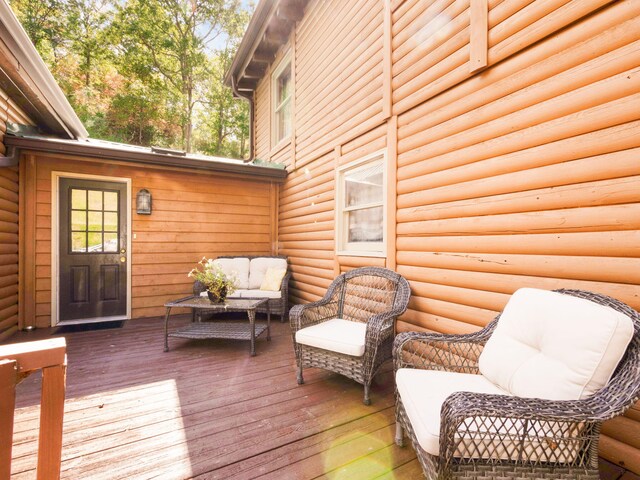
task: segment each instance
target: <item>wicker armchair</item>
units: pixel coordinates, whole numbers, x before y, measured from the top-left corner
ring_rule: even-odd
[[[323,368],[346,376],[364,385],[364,404],[370,405],[369,389],[372,379],[384,362],[391,358],[395,319],[406,310],[410,295],[410,286],[402,276],[385,268],[367,267],[352,270],[339,276],[333,281],[323,299],[314,303],[293,306],[290,313],[290,321],[298,370],[297,375],[298,383],[303,384],[303,367]]]
[[[402,447],[404,429],[411,440],[426,477],[432,479],[474,478],[479,479],[553,478],[598,479],[598,443],[601,423],[622,413],[637,401],[640,395],[640,315],[625,304],[606,296],[578,290],[556,290],[561,294],[582,298],[613,309],[630,318],[633,326],[628,326],[630,341],[625,351],[623,345],[617,359],[624,353],[611,377],[604,387],[579,400],[553,400],[457,390],[443,400],[439,414],[439,442],[435,446],[438,456],[423,449],[407,413],[411,404],[404,404],[396,385],[396,443]],[[427,375],[452,375],[443,372],[454,372],[458,378],[465,374],[470,379],[480,377],[479,357],[485,345],[495,331],[499,320],[500,314],[485,329],[471,335],[448,335],[417,333],[402,333],[396,337],[393,348],[394,370],[409,369],[431,370]],[[410,375],[424,375],[414,370],[403,370]]]

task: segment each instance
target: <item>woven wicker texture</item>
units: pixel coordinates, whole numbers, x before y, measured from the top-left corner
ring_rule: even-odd
[[[396,392],[397,443],[402,446],[404,430],[411,440],[426,477],[432,479],[472,478],[477,479],[598,479],[598,440],[602,422],[621,414],[640,398],[640,315],[628,306],[610,297],[580,290],[555,290],[560,293],[586,299],[612,308],[630,317],[634,324],[634,337],[609,383],[591,397],[576,401],[556,401],[464,392],[457,392],[448,397],[442,406],[439,456],[432,456],[421,448],[407,416],[400,397]],[[471,335],[446,335],[411,332],[397,335],[393,345],[394,369],[415,368],[478,374],[478,359],[484,345],[492,333],[499,320],[499,316],[484,329]]]
[[[329,287],[328,291],[322,300],[304,305],[296,305],[291,309],[290,316],[294,347],[298,369],[298,383],[303,383],[303,368],[312,367],[326,369],[346,376],[364,385],[364,404],[370,404],[369,389],[372,380],[382,364],[391,357],[395,319],[406,310],[410,296],[410,288],[408,283],[402,276],[388,269],[377,267],[366,267],[352,270],[336,278]],[[296,343],[295,335],[298,330],[335,318],[340,318],[356,322],[367,323],[364,354],[361,358]]]

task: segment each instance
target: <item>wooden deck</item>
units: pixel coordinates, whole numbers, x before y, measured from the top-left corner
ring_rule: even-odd
[[[421,471],[411,447],[399,448],[393,444],[394,429],[393,386],[390,365],[376,380],[372,388],[372,407],[361,404],[362,389],[357,383],[325,371],[310,369],[305,374],[306,384],[298,387],[295,378],[293,353],[288,325],[274,322],[271,343],[262,338],[257,342],[257,357],[250,357],[248,342],[170,340],[171,352],[163,353],[162,323],[159,319],[128,321],[123,328],[67,334],[68,351],[67,400],[65,410],[62,479],[256,479],[302,479],[323,478],[346,479],[421,479]],[[40,379],[34,375],[19,384],[14,444],[13,479],[34,478]],[[49,337],[52,331],[45,329],[13,336],[12,341],[26,341]],[[603,466],[603,478],[619,479],[625,471],[609,464]],[[189,320],[181,318],[173,322],[176,326]]]
[[[171,352],[163,353],[162,323],[157,319],[127,322],[123,328],[67,334],[68,350],[67,396],[65,412],[62,478],[72,479],[197,478],[218,479],[347,478],[419,478],[420,469],[411,448],[401,449],[393,445],[394,421],[392,376],[389,369],[376,380],[372,393],[373,406],[368,407],[361,404],[362,388],[352,381],[321,370],[308,370],[304,386],[297,386],[289,328],[277,321],[273,325],[272,341],[257,340],[257,357],[250,357],[248,342],[170,340]],[[27,378],[18,388],[13,469],[15,480],[34,477],[39,395],[39,378]],[[14,341],[39,339],[51,332],[46,330],[13,337]]]

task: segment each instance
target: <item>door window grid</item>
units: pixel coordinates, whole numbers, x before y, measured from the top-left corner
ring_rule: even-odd
[[[71,188],[71,195],[70,228],[71,240],[70,245],[72,253],[116,253],[118,249],[118,235],[119,231],[118,210],[119,192]]]

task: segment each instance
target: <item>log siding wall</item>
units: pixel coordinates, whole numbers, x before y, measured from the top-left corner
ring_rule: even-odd
[[[493,318],[518,287],[580,288],[608,294],[640,310],[640,2],[629,0],[556,0],[552,1],[488,0],[486,68],[476,71],[469,58],[483,58],[470,39],[479,37],[470,16],[470,0],[414,0],[366,1],[313,0],[292,35],[288,47],[294,50],[294,137],[284,151],[275,152],[264,146],[269,136],[269,74],[262,79],[256,95],[258,156],[287,164],[290,174],[280,193],[278,251],[289,256],[292,270],[291,299],[294,303],[318,300],[337,273],[362,265],[385,265],[400,272],[411,282],[413,296],[408,312],[398,321],[397,330],[423,330],[458,333],[477,331]],[[391,167],[387,234],[392,235],[386,258],[342,257],[335,255],[335,167],[386,147]],[[602,456],[640,474],[640,408],[633,408],[628,414],[605,425],[601,445]]]
[[[9,337],[18,330],[19,292],[18,258],[19,242],[19,167],[0,167],[0,341]],[[15,103],[10,100],[6,93],[0,88],[0,157],[7,153],[3,141],[7,123],[33,124],[27,116]]]
[[[127,178],[132,179],[132,250],[131,254],[132,284],[132,318],[158,316],[164,313],[163,305],[166,301],[190,294],[193,282],[187,274],[203,256],[214,258],[220,255],[247,254],[271,254],[276,243],[274,227],[276,186],[269,183],[228,176],[129,165],[54,155],[27,155],[26,168],[27,188],[35,193],[35,215],[26,228],[33,230],[35,297],[33,306],[36,327],[45,327],[51,324],[51,202],[52,171]],[[152,193],[153,210],[151,215],[137,215],[135,211],[135,195],[143,187]],[[31,324],[30,316],[25,316],[25,325]],[[27,192],[26,201],[32,197]]]

